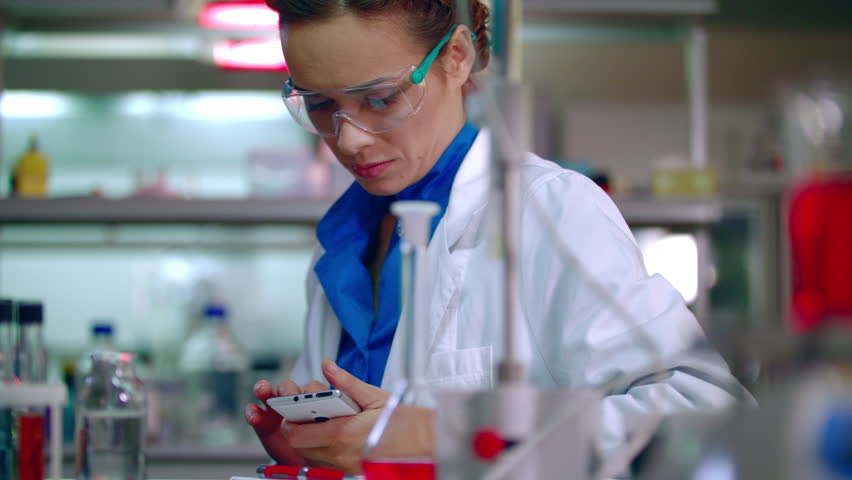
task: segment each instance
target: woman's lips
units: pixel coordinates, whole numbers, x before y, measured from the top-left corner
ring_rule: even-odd
[[[355,175],[362,178],[369,179],[379,177],[390,165],[394,161],[390,160],[388,161],[380,162],[363,165],[352,165],[351,167]]]

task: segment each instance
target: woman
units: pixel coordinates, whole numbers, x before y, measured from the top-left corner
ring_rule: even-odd
[[[265,380],[254,387],[258,400],[326,389],[323,379],[349,394],[364,410],[361,414],[314,425],[285,425],[274,411],[249,404],[245,414],[269,454],[280,463],[323,465],[358,473],[363,442],[387,396],[384,389],[400,377],[401,347],[394,338],[399,313],[399,245],[388,207],[394,199],[425,199],[441,204],[428,253],[433,270],[430,323],[433,338],[417,339],[430,347],[427,381],[435,385],[456,388],[490,388],[499,341],[499,319],[482,311],[482,282],[487,279],[485,246],[479,233],[488,190],[487,169],[477,153],[487,141],[465,118],[464,97],[473,70],[488,65],[487,8],[478,0],[471,1],[470,29],[451,0],[267,0],[280,13],[282,44],[291,75],[282,91],[289,110],[302,125],[320,135],[356,180],[324,217],[316,230],[320,245],[307,281],[308,299],[305,350],[290,379],[275,389]],[[631,233],[609,198],[586,178],[530,155],[523,166],[524,207],[522,220],[521,307],[531,380],[539,385],[572,388],[607,385],[610,395],[605,399],[603,439],[607,447],[621,443],[637,419],[660,406],[669,412],[730,406],[739,387],[720,358],[712,353],[699,356],[688,351],[704,334],[676,291],[659,276],[648,277]],[[556,243],[529,206],[533,200],[547,207],[549,219],[580,261],[580,266],[563,263]],[[595,284],[605,286],[616,305],[601,298]],[[430,437],[408,440],[428,451]]]

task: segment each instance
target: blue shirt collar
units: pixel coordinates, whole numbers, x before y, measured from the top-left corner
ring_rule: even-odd
[[[314,268],[328,300],[343,328],[343,335],[337,362],[359,378],[375,385],[380,384],[400,313],[400,262],[397,233],[393,234],[389,251],[385,259],[379,281],[379,299],[377,312],[373,300],[373,284],[369,271],[369,255],[381,222],[394,200],[426,200],[438,203],[441,208],[432,225],[433,234],[446,211],[454,179],[479,131],[472,125],[466,123],[424,178],[393,196],[378,196],[370,194],[356,182],[337,200],[318,224],[317,237],[325,252]]]

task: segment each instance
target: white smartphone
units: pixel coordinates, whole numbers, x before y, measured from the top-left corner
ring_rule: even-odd
[[[338,417],[355,415],[361,412],[361,408],[343,392],[336,389],[318,392],[270,398],[266,403],[288,421],[294,423],[302,423],[323,422]]]

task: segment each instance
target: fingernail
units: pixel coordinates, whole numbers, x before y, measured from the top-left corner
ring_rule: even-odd
[[[329,359],[327,361],[327,368],[329,372],[329,373],[336,374],[339,370],[339,368],[333,360]]]
[[[246,409],[245,411],[245,415],[248,422],[252,423],[257,419],[257,415],[253,410],[249,404]]]
[[[259,381],[253,386],[253,391],[256,392],[264,382],[263,380]]]

